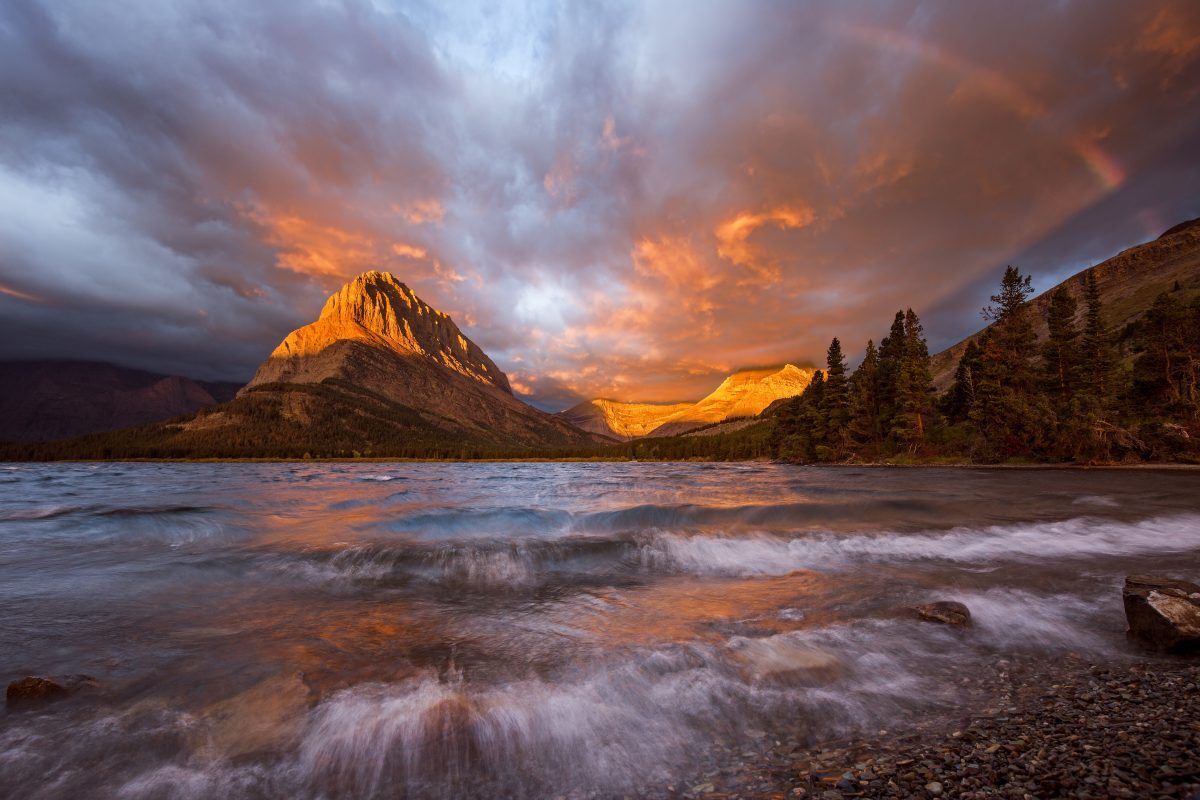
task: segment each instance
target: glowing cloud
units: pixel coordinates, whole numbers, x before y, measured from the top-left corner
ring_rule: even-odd
[[[427,256],[427,252],[425,248],[403,243],[396,243],[392,245],[392,252],[396,255],[404,258],[423,259]]]
[[[660,279],[675,288],[703,291],[712,288],[720,281],[720,276],[709,267],[684,237],[668,237],[654,239],[644,238],[637,242],[631,254],[632,261],[637,272],[644,276]]]
[[[416,202],[406,207],[397,205],[393,205],[393,210],[411,224],[419,225],[434,222],[441,222],[445,215],[445,210],[439,201],[435,199],[424,199]]]
[[[764,251],[754,246],[749,237],[763,225],[771,225],[782,230],[803,228],[811,224],[815,217],[814,210],[806,207],[781,206],[764,212],[741,212],[716,227],[714,234],[718,242],[717,252],[720,256],[749,269],[755,276],[758,282],[773,283],[780,278],[779,268],[775,260]]]

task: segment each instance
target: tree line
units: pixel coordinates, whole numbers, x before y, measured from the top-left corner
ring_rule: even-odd
[[[849,375],[841,343],[836,337],[829,345],[825,366],[801,395],[785,403],[778,411],[770,441],[775,457],[799,462],[968,460],[973,461],[1100,462],[1146,460],[1200,461],[1200,299],[1184,304],[1178,284],[1159,295],[1147,313],[1115,335],[1105,324],[1102,299],[1094,270],[1085,272],[1080,299],[1064,284],[1049,297],[1046,338],[1037,338],[1030,277],[1009,265],[982,316],[990,325],[965,345],[950,388],[939,395],[933,387],[929,352],[920,320],[912,308],[897,312],[887,335],[878,344],[868,340],[860,365]]]

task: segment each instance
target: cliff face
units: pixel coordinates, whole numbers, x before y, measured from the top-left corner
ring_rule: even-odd
[[[664,404],[626,403],[602,398],[581,403],[560,413],[563,418],[580,428],[593,433],[627,439],[645,436],[674,416],[692,407],[693,403]]]
[[[585,402],[563,412],[561,416],[586,430],[625,439],[647,436],[673,436],[710,424],[733,418],[755,416],[776,400],[800,394],[812,379],[815,370],[787,364],[781,368],[740,371],[726,378],[716,390],[698,402],[667,405],[628,403],[599,399]]]
[[[391,274],[372,271],[359,276],[328,298],[317,321],[291,332],[259,368],[248,387],[269,383],[317,383],[334,376],[340,365],[337,359],[321,358],[322,354],[339,342],[358,342],[405,356],[422,357],[463,376],[512,394],[507,377],[477,345],[465,337],[450,316],[429,306]]]
[[[328,299],[316,321],[289,334],[260,367],[238,398],[262,397],[264,392],[286,395],[293,386],[322,385],[334,395],[326,395],[326,403],[339,392],[357,402],[364,396],[379,398],[418,412],[432,427],[470,443],[510,447],[561,447],[605,441],[579,430],[564,419],[540,411],[513,397],[507,377],[481,349],[466,337],[448,315],[430,306],[389,273],[368,272],[349,282]],[[284,414],[292,423],[313,417],[311,392],[302,401],[280,400]],[[234,413],[228,424],[238,424]]]

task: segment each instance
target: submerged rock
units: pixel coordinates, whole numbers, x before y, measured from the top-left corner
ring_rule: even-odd
[[[10,683],[6,691],[6,707],[15,710],[35,708],[64,699],[83,689],[96,686],[95,679],[85,675],[52,678],[40,676],[28,676]]]
[[[763,682],[815,686],[828,684],[842,675],[845,669],[844,663],[837,656],[822,650],[797,643],[785,634],[759,639],[740,639],[733,644],[733,655],[743,677],[750,682],[759,683]]]
[[[1152,648],[1175,652],[1200,650],[1200,585],[1172,579],[1141,575],[1127,577],[1123,591],[1123,601],[1129,628],[1128,633],[1130,637]]]
[[[208,744],[215,750],[226,757],[241,756],[280,748],[295,739],[301,731],[308,706],[308,689],[298,674],[272,676],[240,693],[209,706],[199,716],[210,724],[206,730]]]
[[[914,609],[921,620],[944,624],[961,626],[971,624],[971,613],[965,604],[955,601],[938,601],[918,606]]]

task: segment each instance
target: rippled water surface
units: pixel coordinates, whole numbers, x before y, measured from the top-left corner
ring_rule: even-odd
[[[708,748],[781,730],[812,743],[885,727],[895,729],[968,704],[957,676],[1012,653],[1130,659],[1118,589],[1127,572],[1158,572],[1182,577],[1200,574],[1200,475],[1190,472],[804,468],[762,464],[502,464],[169,464],[0,466],[0,681],[31,675],[93,675],[99,687],[41,710],[0,712],[0,796],[174,798],[555,796],[564,793],[617,793],[665,783],[702,765]],[[903,609],[936,598],[967,602],[976,623],[967,633],[916,621]]]

